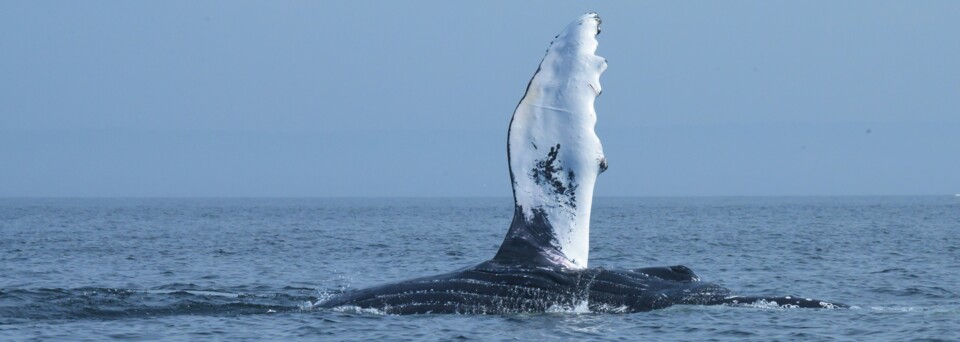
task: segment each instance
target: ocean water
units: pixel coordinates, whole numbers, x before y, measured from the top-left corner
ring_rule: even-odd
[[[316,310],[310,305],[343,290],[445,272],[475,264],[494,256],[513,215],[511,198],[387,199],[0,199],[0,340],[373,340],[530,340],[534,339],[603,340],[956,340],[960,333],[960,197],[921,197],[673,198],[597,198],[593,209],[591,267],[626,268],[683,264],[691,268],[705,281],[716,282],[742,294],[809,296],[852,304],[852,309],[787,309],[767,307],[683,306],[636,314],[594,314],[580,310],[540,314],[477,316],[453,315],[392,316],[354,310]]]

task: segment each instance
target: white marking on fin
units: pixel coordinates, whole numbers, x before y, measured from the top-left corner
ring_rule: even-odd
[[[568,268],[582,269],[588,266],[589,238],[589,224],[594,186],[597,176],[601,171],[600,161],[604,160],[601,143],[594,130],[596,119],[594,103],[601,90],[599,78],[606,68],[606,60],[595,54],[598,43],[595,36],[599,33],[600,17],[594,13],[587,13],[571,23],[554,39],[513,115],[508,138],[509,160],[515,202],[524,223],[548,221],[553,246],[536,246],[548,260]],[[527,237],[537,232],[522,232],[524,225],[517,227],[516,219],[506,239],[517,236]],[[506,240],[501,249],[507,248]]]

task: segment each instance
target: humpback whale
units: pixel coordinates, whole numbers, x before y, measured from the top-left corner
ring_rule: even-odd
[[[592,312],[628,313],[653,310],[679,304],[712,305],[762,304],[806,308],[826,308],[845,307],[840,303],[797,297],[740,296],[719,285],[702,281],[691,269],[684,266],[654,267],[620,270],[588,267],[589,227],[594,185],[598,175],[608,168],[595,127],[594,101],[601,94],[600,77],[607,67],[606,60],[595,54],[601,19],[595,12],[579,16],[554,38],[514,112],[508,130],[508,160],[514,200],[514,216],[502,245],[491,260],[450,273],[413,279],[369,288],[344,292],[316,305],[321,308],[352,307],[375,309],[390,314],[454,313],[471,314],[498,314],[547,311],[586,307]]]

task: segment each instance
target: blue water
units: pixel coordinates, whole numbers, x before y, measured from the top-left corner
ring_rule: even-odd
[[[492,258],[505,233],[513,212],[510,198],[398,199],[0,199],[0,341],[40,339],[97,340],[109,339],[218,340],[257,339],[349,340],[558,339],[754,340],[791,339],[842,340],[955,340],[960,334],[960,197],[922,197],[746,198],[596,198],[592,219],[591,267],[623,268],[682,264],[691,267],[705,281],[717,282],[739,293],[762,295],[798,295],[841,301],[856,308],[837,310],[680,306],[652,312],[620,315],[577,312],[496,316],[425,315],[419,316],[386,316],[368,312],[315,310],[310,304],[346,289],[451,271]]]

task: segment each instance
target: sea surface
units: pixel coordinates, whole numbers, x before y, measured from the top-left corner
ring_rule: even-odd
[[[0,341],[39,340],[469,340],[711,340],[723,341],[816,340],[957,340],[960,335],[960,196],[921,197],[669,198],[595,198],[592,220],[590,267],[629,268],[683,264],[691,268],[705,281],[716,282],[742,294],[808,296],[851,304],[853,309],[788,309],[772,307],[682,306],[635,314],[594,314],[580,309],[567,312],[511,315],[437,315],[393,316],[358,310],[317,310],[311,304],[345,290],[455,270],[487,260],[496,252],[511,220],[513,206],[511,198],[269,199],[0,199]]]

